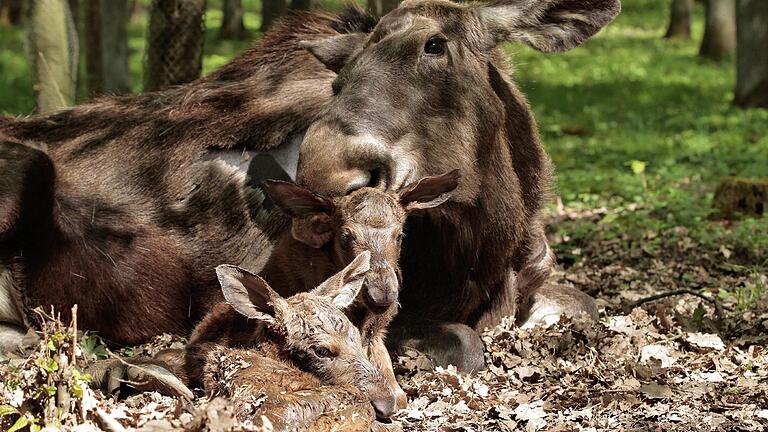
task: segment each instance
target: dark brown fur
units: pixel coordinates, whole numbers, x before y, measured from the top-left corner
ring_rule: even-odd
[[[105,339],[124,344],[140,343],[162,332],[185,335],[219,297],[212,267],[224,261],[257,270],[267,258],[271,243],[264,231],[280,231],[273,220],[259,220],[260,198],[255,191],[243,188],[245,177],[222,162],[207,160],[205,153],[212,149],[246,148],[260,150],[275,147],[306,128],[330,95],[330,82],[334,76],[301,47],[297,42],[335,35],[348,24],[341,18],[322,14],[307,14],[286,21],[238,58],[211,75],[184,86],[136,96],[108,97],[55,113],[15,119],[0,118],[0,166],[4,166],[0,190],[0,267],[13,269],[13,285],[27,311],[39,305],[52,305],[66,318],[72,304],[80,304],[80,327],[99,332]]]

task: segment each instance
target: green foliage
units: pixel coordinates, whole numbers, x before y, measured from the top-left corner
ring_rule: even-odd
[[[668,18],[668,3],[661,0],[624,0],[621,16],[597,37],[576,50],[555,56],[545,55],[517,45],[508,47],[516,70],[516,79],[530,99],[538,120],[544,142],[557,168],[557,191],[568,208],[585,209],[605,207],[608,212],[597,225],[589,221],[567,222],[556,229],[576,243],[593,239],[620,239],[632,247],[657,250],[670,242],[691,241],[696,245],[718,249],[721,245],[734,252],[730,259],[759,265],[768,255],[768,219],[748,219],[727,225],[712,219],[712,194],[718,181],[726,175],[753,177],[768,176],[768,111],[733,109],[734,63],[717,64],[700,60],[696,55],[703,30],[703,15],[700,6],[696,11],[691,42],[671,42],[662,38]]]
[[[91,358],[101,360],[108,358],[109,356],[108,352],[106,347],[97,336],[93,335],[85,335],[80,341],[80,346],[82,349],[84,354],[87,358]]]

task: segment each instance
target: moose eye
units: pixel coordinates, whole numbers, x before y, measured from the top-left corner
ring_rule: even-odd
[[[314,351],[315,355],[321,358],[329,358],[333,356],[333,354],[328,348],[324,347],[318,347],[314,349]]]
[[[436,37],[432,37],[425,43],[424,48],[424,53],[431,55],[442,55],[445,50],[445,45],[446,41],[440,38]]]
[[[404,237],[404,233],[401,233],[397,235],[396,240],[399,243],[401,243]]]

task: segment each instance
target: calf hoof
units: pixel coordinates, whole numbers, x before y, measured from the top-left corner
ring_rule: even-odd
[[[558,322],[562,316],[577,318],[585,315],[596,321],[599,317],[597,307],[593,298],[579,290],[569,286],[557,285],[555,286],[544,286],[532,295],[529,309],[521,321],[521,328],[528,329],[538,326],[548,327]]]
[[[157,361],[152,359],[130,359],[130,363],[124,360],[116,358],[99,361],[86,368],[85,373],[89,374],[92,378],[91,382],[93,386],[108,394],[113,394],[126,385],[137,391],[156,391],[162,394],[185,398],[190,401],[195,396],[184,383]]]
[[[485,349],[479,334],[472,328],[464,324],[447,322],[439,322],[408,328],[399,328],[394,331],[396,336],[389,338],[396,344],[395,349],[401,355],[409,349],[415,349],[427,355],[435,365],[446,367],[453,364],[460,372],[471,372],[485,369],[484,353]],[[410,327],[405,323],[403,327]]]

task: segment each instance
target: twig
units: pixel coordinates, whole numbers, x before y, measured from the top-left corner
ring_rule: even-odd
[[[700,293],[689,289],[681,289],[679,290],[671,291],[654,295],[640,299],[622,308],[625,314],[631,312],[634,308],[646,303],[668,297],[687,294],[700,298],[714,305],[716,314],[718,319],[721,320],[724,316],[723,312],[724,306],[715,298],[711,298]],[[728,310],[731,310],[731,308],[724,307]]]
[[[73,331],[72,336],[72,354],[71,359],[72,357],[71,363],[76,366],[76,349],[78,344],[77,327],[77,315],[78,305],[76,304],[72,307],[71,311],[72,327]]]
[[[127,430],[118,422],[113,418],[107,414],[104,410],[100,408],[96,408],[97,419],[100,426],[105,430],[109,432],[123,432]]]

